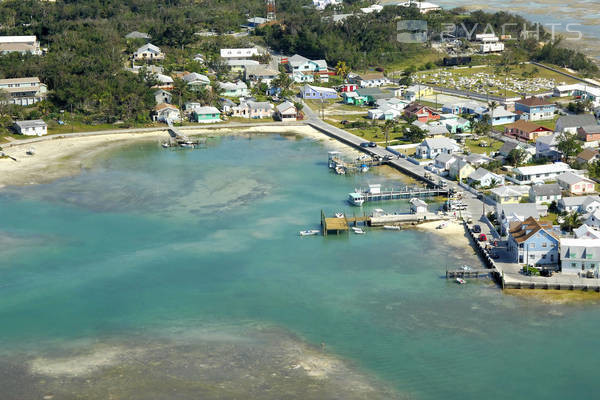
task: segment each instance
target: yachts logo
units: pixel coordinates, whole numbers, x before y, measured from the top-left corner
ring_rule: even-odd
[[[397,31],[399,32],[397,35],[397,41],[401,43],[423,43],[427,42],[428,34],[428,28],[427,21],[421,20],[405,20],[397,22]]]

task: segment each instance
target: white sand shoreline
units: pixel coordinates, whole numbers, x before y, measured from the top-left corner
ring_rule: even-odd
[[[7,158],[0,159],[0,188],[7,186],[18,186],[34,184],[47,183],[60,178],[76,175],[101,153],[137,141],[161,141],[169,138],[165,128],[154,130],[137,130],[121,132],[109,131],[105,134],[101,132],[58,135],[53,135],[27,140],[23,143],[15,142],[4,144],[4,153],[17,159],[17,161]],[[309,139],[322,142],[327,148],[340,151],[349,156],[359,155],[358,151],[306,125],[258,125],[249,126],[200,127],[196,129],[185,129],[184,134],[191,136],[197,135],[218,136],[257,134],[283,134],[300,135]],[[25,154],[29,148],[35,148],[35,155],[31,156]]]

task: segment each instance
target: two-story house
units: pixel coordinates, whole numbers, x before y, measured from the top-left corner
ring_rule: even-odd
[[[47,87],[45,84],[41,83],[38,77],[27,77],[23,78],[0,79],[0,90],[7,92],[9,96],[8,103],[23,106],[29,106],[45,99],[47,95]]]
[[[513,262],[521,264],[526,264],[538,267],[546,267],[557,266],[559,261],[559,239],[557,235],[553,230],[552,225],[546,221],[539,221],[531,216],[522,222],[515,222],[510,225],[508,243],[507,245],[508,251],[512,256]]]
[[[556,105],[551,103],[544,99],[539,97],[531,97],[529,98],[525,98],[515,101],[515,111],[520,114],[522,119],[526,119],[530,121],[545,120],[552,119],[556,110]]]

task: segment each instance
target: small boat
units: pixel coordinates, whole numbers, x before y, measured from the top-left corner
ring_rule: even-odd
[[[184,142],[180,144],[181,147],[188,148],[194,148],[194,146],[193,142],[189,141],[185,142]]]
[[[466,284],[466,281],[463,279],[458,277],[457,279],[456,277],[456,281],[457,283],[463,285],[461,284]]]
[[[398,231],[401,230],[401,227],[396,225],[385,225],[384,224],[383,229],[388,230],[394,230]]]
[[[338,218],[344,218],[344,214],[342,213],[338,213],[340,212],[336,213],[335,212],[335,217]]]
[[[353,232],[356,234],[364,234],[366,233],[363,229],[356,227],[352,227]]]
[[[321,232],[318,230],[304,230],[299,232],[300,236],[312,236],[317,235]]]
[[[365,196],[361,193],[356,192],[354,193],[349,193],[348,198],[348,202],[353,205],[355,206],[359,206],[359,207],[363,205],[365,201]]]
[[[339,175],[345,175],[346,172],[344,168],[340,166],[338,166],[335,168],[335,172]]]
[[[460,268],[461,270],[466,271],[471,271],[472,269],[473,268],[467,265],[462,265]]]
[[[365,164],[364,164],[360,166],[360,171],[363,173],[365,173],[369,171],[369,167]]]
[[[164,148],[169,148],[170,146],[168,143],[164,142],[160,145]]]

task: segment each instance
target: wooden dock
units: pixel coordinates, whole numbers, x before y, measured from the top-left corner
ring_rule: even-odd
[[[327,236],[330,233],[335,233],[337,236],[341,233],[346,233],[350,230],[350,226],[356,226],[360,223],[366,226],[370,220],[366,215],[360,216],[347,217],[345,214],[343,218],[333,217],[327,217],[322,209],[321,211],[321,224],[322,232],[323,236]]]

